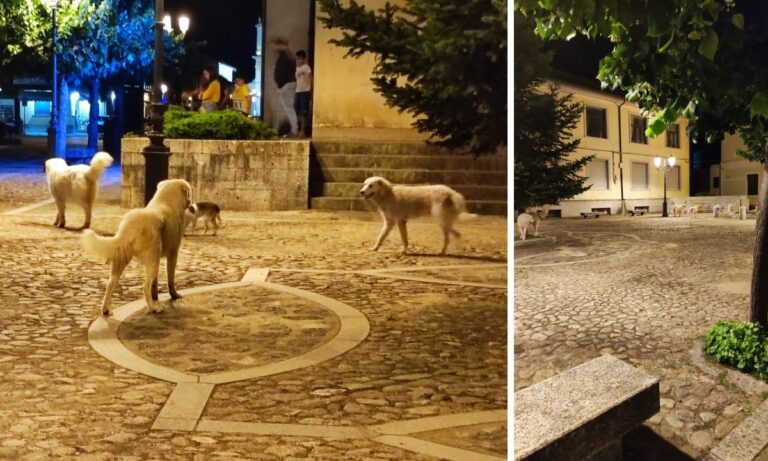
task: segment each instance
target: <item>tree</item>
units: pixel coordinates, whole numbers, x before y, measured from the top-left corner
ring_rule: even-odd
[[[82,19],[67,29],[62,35],[60,45],[64,67],[78,86],[86,88],[89,94],[90,108],[88,130],[88,148],[95,151],[98,141],[98,102],[102,92],[102,86],[106,83],[124,83],[132,81],[140,82],[148,78],[154,56],[154,10],[138,2],[120,9],[123,2],[116,0],[81,0],[76,6],[76,17]],[[182,50],[179,37],[165,34],[165,61],[173,61]]]
[[[105,95],[102,89],[105,84],[113,85],[131,82],[143,82],[149,77],[154,56],[154,10],[151,2],[115,0],[59,0],[57,22],[59,37],[57,52],[60,57],[59,73],[62,86],[82,89],[88,91],[90,106],[88,133],[88,147],[95,151],[98,141],[98,100]],[[51,11],[42,0],[3,0],[0,4],[0,63],[3,67],[0,77],[32,72],[49,72],[51,49],[52,23]],[[63,91],[58,108],[60,145],[65,145],[69,103],[67,91]],[[165,34],[165,60],[173,62],[182,51],[180,36]]]
[[[602,60],[598,77],[608,87],[621,89],[646,112],[655,114],[647,130],[648,136],[658,135],[681,114],[688,118],[690,138],[704,137],[710,142],[721,138],[726,133],[739,133],[749,149],[739,153],[750,159],[764,162],[768,153],[768,55],[765,51],[768,44],[768,11],[761,0],[594,0],[588,5],[576,0],[517,0],[515,8],[536,19],[538,34],[545,38],[569,38],[579,34],[608,37],[614,44],[614,50]],[[768,212],[768,167],[763,177],[760,199],[760,213],[756,228],[750,304],[751,320],[768,328]]]
[[[430,139],[445,147],[465,149],[476,154],[489,153],[506,144],[507,116],[507,9],[505,0],[468,0],[464,2],[449,0],[407,0],[402,7],[387,2],[384,7],[376,11],[368,10],[356,1],[320,0],[319,4],[326,15],[318,18],[327,27],[342,30],[342,38],[331,40],[333,44],[348,48],[347,56],[358,57],[366,53],[373,53],[377,59],[372,78],[375,90],[384,97],[388,105],[415,115],[414,127],[419,131],[430,134]]]
[[[544,43],[533,34],[533,22],[515,14],[514,86],[514,200],[515,208],[522,211],[529,207],[554,204],[579,194],[589,189],[585,184],[587,179],[578,175],[593,156],[584,157],[577,160],[568,160],[568,156],[578,147],[580,140],[571,136],[583,112],[582,104],[572,102],[572,95],[559,96],[557,87],[551,86],[543,92],[544,77],[548,74],[551,54],[544,51]]]

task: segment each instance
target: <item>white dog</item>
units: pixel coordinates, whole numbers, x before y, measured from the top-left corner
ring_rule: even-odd
[[[543,208],[542,213],[534,209],[527,209],[525,213],[520,214],[517,219],[517,223],[520,239],[525,241],[527,232],[530,225],[533,225],[534,229],[534,236],[538,236],[538,230],[540,222],[548,216],[549,206],[545,205]]]
[[[693,205],[688,208],[688,214],[690,218],[695,218],[698,212],[698,207],[697,205]]]
[[[122,219],[114,237],[102,237],[87,229],[80,240],[86,252],[111,265],[111,272],[102,304],[102,314],[107,315],[111,313],[112,294],[124,269],[134,256],[145,266],[144,294],[147,305],[151,312],[159,312],[163,310],[157,304],[157,278],[161,256],[167,258],[167,273],[169,293],[172,299],[180,298],[175,286],[175,269],[184,229],[184,213],[190,203],[191,187],[186,181],[178,179],[160,181],[156,193],[145,208],[129,211]]]
[[[92,208],[97,196],[99,180],[103,173],[113,162],[113,158],[106,152],[97,152],[91,160],[90,165],[76,165],[68,166],[65,160],[58,158],[49,159],[45,163],[46,174],[49,188],[57,206],[58,211],[54,226],[65,228],[65,208],[67,202],[73,202],[78,204],[84,209],[85,219],[82,229],[90,227],[91,222]]]
[[[408,250],[407,225],[407,220],[420,216],[431,216],[435,218],[443,231],[444,243],[440,254],[445,254],[449,243],[450,235],[461,236],[453,227],[457,219],[470,219],[478,216],[467,213],[464,197],[459,193],[445,185],[436,185],[416,186],[394,185],[383,177],[368,177],[359,192],[362,197],[372,200],[378,207],[383,219],[383,227],[372,250],[377,251],[394,226],[398,225],[403,246],[402,254],[406,254]]]

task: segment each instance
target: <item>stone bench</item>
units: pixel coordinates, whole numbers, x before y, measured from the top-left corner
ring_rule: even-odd
[[[660,407],[658,379],[610,355],[604,355],[515,393],[515,432],[514,436],[515,460],[553,460],[562,461],[591,459],[598,460],[621,459],[621,437],[658,412]]]

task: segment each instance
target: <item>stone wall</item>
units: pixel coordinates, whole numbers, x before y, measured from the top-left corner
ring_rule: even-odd
[[[223,209],[260,211],[308,209],[309,141],[233,141],[166,139],[165,143],[170,149],[172,154],[169,160],[169,178],[186,179],[193,186],[193,201],[211,201],[220,205]],[[144,207],[145,162],[141,151],[150,141],[146,138],[123,138],[121,143],[122,151],[122,175],[121,206],[131,208]]]

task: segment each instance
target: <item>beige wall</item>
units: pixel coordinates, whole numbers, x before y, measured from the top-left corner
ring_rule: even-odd
[[[386,106],[384,98],[374,91],[371,78],[375,60],[373,55],[365,55],[358,58],[344,57],[347,49],[328,43],[329,39],[341,37],[341,32],[324,28],[317,20],[315,38],[315,88],[313,98],[313,137],[318,138],[387,139],[426,139],[411,128],[412,117],[407,114],[400,114],[396,109]],[[385,0],[365,0],[361,2],[368,8],[377,9],[386,4]],[[321,16],[323,11],[318,7],[317,15]],[[399,0],[392,3],[403,3]]]
[[[276,104],[277,88],[274,78],[274,70],[277,57],[277,53],[272,44],[272,40],[277,37],[287,38],[289,42],[289,50],[293,53],[301,49],[306,50],[309,54],[309,24],[311,0],[275,0],[266,2],[266,13],[264,37],[264,119],[274,126],[274,119],[276,111]]]
[[[624,199],[641,206],[643,199],[651,204],[663,198],[663,174],[655,168],[654,159],[658,154],[663,158],[673,155],[676,159],[675,165],[680,167],[680,188],[675,190],[671,189],[671,181],[668,176],[667,197],[671,199],[689,197],[689,181],[690,167],[689,142],[686,132],[687,120],[683,118],[678,119],[680,135],[680,148],[666,148],[666,132],[656,138],[648,138],[648,144],[631,143],[630,115],[640,115],[640,111],[635,104],[627,102],[620,107],[621,115],[621,149],[623,153],[623,169]],[[582,140],[573,157],[580,158],[595,154],[595,160],[604,160],[608,162],[608,190],[591,189],[575,197],[572,201],[592,201],[608,200],[616,206],[616,201],[621,200],[621,165],[619,159],[619,105],[625,100],[618,96],[567,84],[560,84],[560,92],[574,94],[574,101],[582,102],[585,106],[582,116],[573,132],[573,136]],[[606,109],[608,139],[586,136],[586,106],[600,108]],[[633,162],[648,164],[648,190],[637,190],[633,187],[631,179],[631,166]],[[584,211],[589,211],[589,204],[584,203]],[[581,174],[587,175],[586,168]]]
[[[721,143],[721,164],[712,168],[712,175],[716,176],[720,175],[720,184],[723,195],[747,195],[748,190],[747,183],[747,175],[754,174],[758,174],[758,184],[762,185],[764,173],[762,164],[758,162],[752,162],[745,159],[736,153],[739,149],[744,150],[745,146],[739,135],[726,135],[724,139]],[[759,202],[758,195],[750,195],[749,200],[751,205],[755,205]],[[719,191],[713,188],[713,193],[718,193]]]

